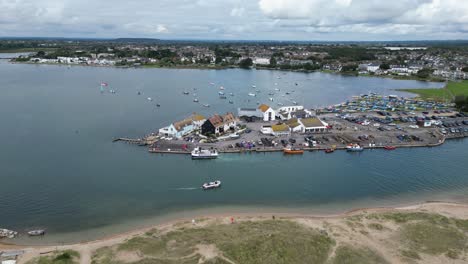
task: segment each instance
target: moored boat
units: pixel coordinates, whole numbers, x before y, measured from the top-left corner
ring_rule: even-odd
[[[394,150],[397,148],[394,146],[384,146],[384,149],[387,150]]]
[[[346,148],[348,152],[359,152],[364,150],[365,149],[358,144],[349,144]]]
[[[27,232],[28,235],[31,236],[40,236],[45,235],[45,230],[41,229],[37,230],[32,230]]]
[[[333,153],[334,151],[334,149],[330,148],[326,149],[325,148],[325,153]]]
[[[302,149],[291,147],[287,147],[283,149],[283,153],[286,154],[303,154],[304,152],[304,150]]]
[[[218,157],[218,153],[216,149],[203,149],[200,147],[196,147],[191,153],[192,160],[193,159],[215,159]]]
[[[202,189],[206,190],[211,189],[217,188],[221,187],[221,181],[217,180],[213,182],[204,183],[202,186]]]

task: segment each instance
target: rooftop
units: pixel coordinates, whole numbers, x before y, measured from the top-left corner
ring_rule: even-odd
[[[272,125],[271,127],[274,132],[280,132],[289,131],[289,127],[285,124],[280,124],[276,125]]]
[[[315,117],[311,118],[305,118],[300,120],[301,123],[306,127],[320,127],[324,126],[323,122],[319,119]]]

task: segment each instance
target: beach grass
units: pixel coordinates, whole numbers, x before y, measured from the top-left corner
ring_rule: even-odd
[[[186,221],[166,229],[152,229],[114,245],[101,248],[94,252],[92,258],[92,264],[131,263],[135,264],[158,263],[300,263],[392,263],[397,260],[407,263],[422,263],[445,259],[449,262],[453,260],[461,261],[467,258],[468,246],[468,219],[454,218],[435,213],[416,211],[410,212],[391,211],[387,212],[368,212],[357,214],[334,220],[297,220],[289,218],[273,219],[247,219],[231,224],[227,221],[214,220],[198,225],[194,225]]]
[[[335,264],[364,264],[379,263],[383,264],[390,263],[377,253],[367,248],[358,248],[348,245],[342,245],[337,248],[332,263]]]
[[[453,81],[449,81],[444,88],[436,89],[400,89],[398,90],[416,94],[420,97],[424,99],[431,99],[441,101],[452,101],[455,96],[468,96],[468,81],[464,80],[464,81],[457,82]]]
[[[66,250],[64,251],[57,251],[55,252],[51,255],[38,257],[27,262],[27,264],[76,264],[80,263],[78,261],[80,257],[79,253],[73,250]]]

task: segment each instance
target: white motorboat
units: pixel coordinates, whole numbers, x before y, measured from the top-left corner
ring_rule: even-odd
[[[254,97],[257,95],[254,93],[250,93],[247,95]]]
[[[12,238],[16,237],[18,233],[15,231],[10,230],[6,229],[0,229],[0,238]]]
[[[349,152],[360,152],[364,150],[365,149],[358,144],[350,144],[346,146],[346,150]]]
[[[211,189],[217,188],[221,187],[221,181],[217,180],[213,182],[204,183],[202,186],[202,189],[206,190]]]
[[[218,157],[218,153],[216,149],[203,149],[200,147],[196,147],[191,153],[192,160],[193,159],[215,159]]]
[[[210,105],[208,104],[203,104],[204,107],[210,107]]]
[[[41,229],[37,230],[32,230],[27,232],[28,235],[31,236],[40,236],[45,235],[45,230]]]
[[[195,99],[194,97],[193,102],[199,102],[199,101],[196,97]]]

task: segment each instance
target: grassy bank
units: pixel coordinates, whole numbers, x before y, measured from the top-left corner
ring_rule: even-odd
[[[190,221],[180,222],[151,229],[115,240],[107,240],[99,241],[94,244],[81,244],[62,247],[58,252],[55,247],[51,253],[44,255],[45,248],[36,252],[37,257],[21,263],[34,264],[63,264],[86,263],[101,264],[192,263],[322,263],[326,264],[353,263],[463,263],[468,260],[468,233],[467,206],[454,205],[426,204],[418,209],[392,210],[364,210],[339,217],[312,218],[304,217],[238,217],[233,224],[228,217],[217,217],[198,219],[194,224]]]
[[[449,101],[453,100],[455,96],[461,95],[468,96],[468,81],[464,80],[465,81],[456,82],[452,81],[448,82],[444,88],[436,89],[399,89],[402,91],[413,93],[424,99],[430,99],[442,101]]]

